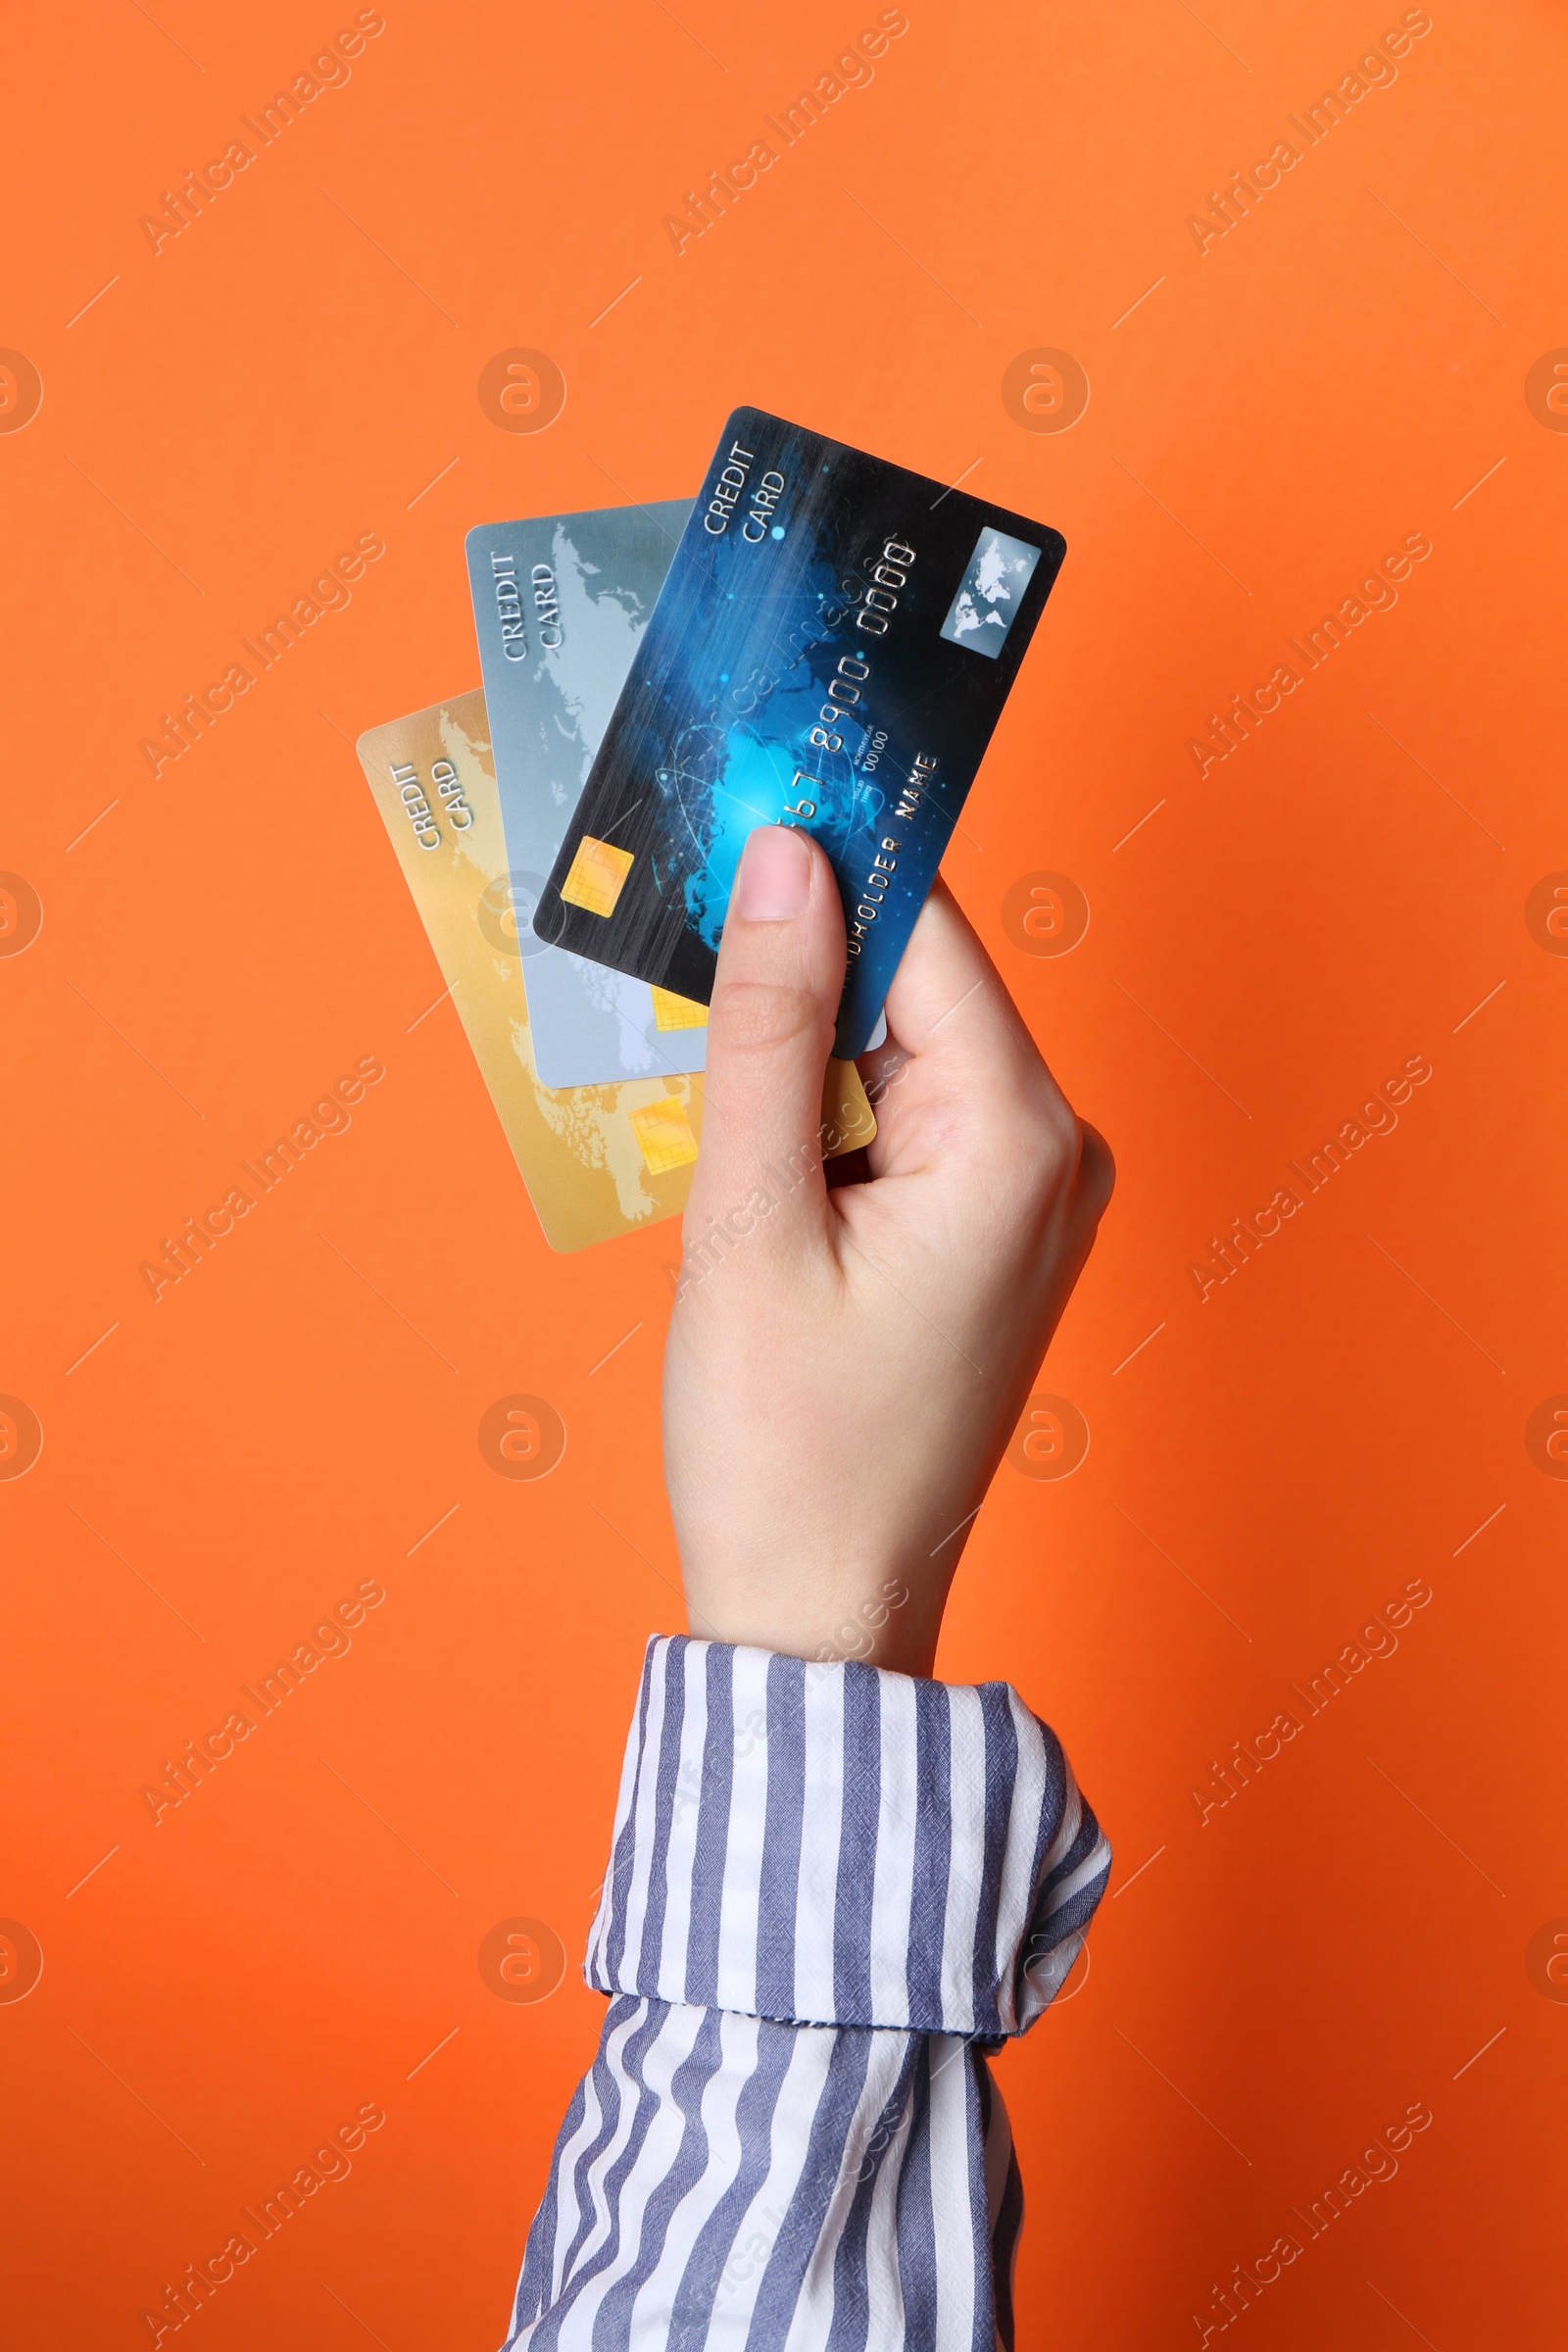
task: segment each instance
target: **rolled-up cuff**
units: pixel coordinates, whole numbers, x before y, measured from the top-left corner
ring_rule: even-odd
[[[623,1769],[611,1863],[584,1971],[597,1989],[792,2022],[960,2034],[996,2041],[1028,2030],[1063,1982],[1106,1882],[1110,1852],[1055,1738],[1004,1683],[957,1688],[850,1663],[823,1666],[758,1649],[673,1637],[651,1640]]]

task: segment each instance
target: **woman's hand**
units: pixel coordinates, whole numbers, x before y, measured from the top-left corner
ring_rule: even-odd
[[[764,826],[749,837],[724,927],[710,1023],[703,1143],[685,1218],[683,1267],[664,1358],[664,1469],[695,1634],[811,1657],[857,1655],[908,1674],[930,1673],[947,1592],[967,1534],[1089,1250],[1114,1181],[1109,1150],[1065,1102],[984,951],[940,879],[920,916],[887,1000],[889,1044],[861,1063],[880,1122],[865,1182],[826,1183],[817,1130],[822,1085],[844,974],[845,935],[837,887],[824,856],[803,832]]]

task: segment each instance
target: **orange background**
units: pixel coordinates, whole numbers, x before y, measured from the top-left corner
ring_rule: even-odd
[[[851,3],[542,11],[387,0],[385,31],[197,220],[154,256],[136,223],[354,16],[351,7],[101,4],[12,13],[6,160],[15,236],[0,337],[40,370],[43,408],[0,446],[10,708],[3,864],[39,893],[42,932],[1,966],[10,1150],[0,1384],[40,1417],[42,1456],[1,1494],[11,1829],[0,1907],[42,1944],[42,1981],[0,2014],[8,2085],[6,2313],[19,2343],[146,2342],[139,2314],[367,2101],[388,2122],[194,2323],[218,2347],[497,2344],[556,2127],[603,2013],[573,1975],[542,2005],[495,1998],[475,1955],[497,1922],[528,1914],[582,1948],[644,1637],[681,1622],[660,1476],[657,1381],[672,1226],[568,1259],[547,1251],[449,1004],[379,823],[351,745],[360,730],[477,682],[462,534],[482,519],[691,492],[728,408],[753,400],[1061,527],[1070,553],[946,867],[1072,1097],[1116,1148],[1119,1193],[1041,1382],[1087,1417],[1090,1454],[1065,1482],[999,1474],[950,1608],[942,1671],[1010,1678],[1062,1734],[1118,1850],[1087,1982],[1000,2064],[1033,2207],[1019,2276],[1025,2346],[1194,2343],[1190,2317],[1413,2101],[1435,2121],[1237,2324],[1256,2347],[1559,2344],[1561,2177],[1543,2135],[1568,2016],[1529,1939],[1567,1911],[1560,1734],[1562,1487],[1526,1448],[1528,1415],[1568,1384],[1547,1129],[1560,1127],[1564,961],[1525,901],[1568,857],[1557,730],[1568,444],[1524,379],[1568,334],[1560,262],[1568,33],[1556,10],[1436,3],[1431,33],[1233,230],[1200,254],[1185,220],[1360,57],[1399,9],[1146,0],[1106,11],[911,0],[908,32],[717,224],[676,258],[660,222],[878,15]],[[387,1077],[191,1277],[151,1302],[137,1266],[364,1054]],[[366,530],[387,543],[353,594],[154,783],[137,743]],[[1185,743],[1412,531],[1434,553],[1241,750],[1200,781]],[[366,1578],[386,1602],[184,1805],[152,1824],[137,1791]],[[1186,1267],[1411,1055],[1432,1079],[1235,1280],[1200,1302]],[[1414,1577],[1434,1599],[1231,1805],[1200,1823],[1188,1790]],[[479,1455],[479,1416],[509,1391],[549,1398],[569,1435],[552,1477],[507,1483]],[[1001,920],[1009,886],[1038,868],[1070,874],[1093,912],[1071,955],[1024,954]],[[508,346],[550,353],[569,390],[548,432],[497,430],[474,387]],[[1070,431],[1025,430],[1000,396],[1008,363],[1038,346],[1073,354],[1093,395]]]

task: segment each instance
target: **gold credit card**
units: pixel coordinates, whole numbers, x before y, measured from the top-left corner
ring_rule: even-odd
[[[538,1083],[530,1043],[524,969],[533,935],[517,928],[483,693],[477,690],[368,731],[358,740],[359,755],[438,962],[550,1247],[565,1252],[678,1213],[684,1208],[701,1135],[703,1078],[684,1074],[554,1091]],[[875,1133],[875,1120],[854,1063],[829,1061],[823,1101],[823,1151],[830,1156],[862,1147]]]

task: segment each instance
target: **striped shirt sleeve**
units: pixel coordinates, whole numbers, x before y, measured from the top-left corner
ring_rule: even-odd
[[[524,2258],[508,2345],[545,2352],[652,2346],[835,2352],[902,2346],[986,2352],[1013,2343],[1010,2281],[1023,2202],[1005,2113],[984,2056],[1034,2024],[1066,1977],[1106,1881],[1110,1853],[1055,1739],[1007,1686],[955,1687],[677,1637],[650,1642],[623,1771],[609,1868],[586,1957],[586,1982],[612,1997],[597,2057],[567,2111]]]

